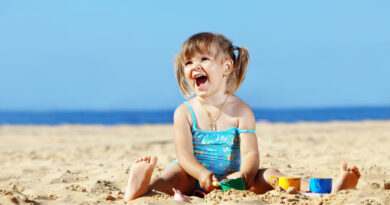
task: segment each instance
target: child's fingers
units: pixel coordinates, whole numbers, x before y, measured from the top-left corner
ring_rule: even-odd
[[[243,179],[245,183],[245,184],[249,182],[250,180],[248,176],[247,175],[243,175]]]
[[[208,190],[206,191],[210,192],[216,188],[217,187],[213,185],[213,181],[218,179],[214,176],[214,173],[211,177],[212,180],[208,180],[206,183],[206,187],[208,187],[204,190]]]
[[[218,181],[218,180],[214,174],[212,174],[212,181]]]
[[[212,186],[211,185],[208,191],[209,192],[210,192],[216,189],[218,187]]]
[[[204,190],[208,191],[209,193],[210,188],[210,184],[206,182],[203,184],[201,184],[201,188]]]
[[[218,182],[219,184],[219,181],[214,174],[213,176],[212,174],[212,185],[213,187],[217,187],[219,186]]]
[[[253,180],[249,180],[245,181],[244,185],[245,184],[247,189],[251,188],[253,186],[254,182]]]

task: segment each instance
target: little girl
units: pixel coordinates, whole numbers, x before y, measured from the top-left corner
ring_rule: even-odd
[[[182,94],[187,98],[194,96],[175,110],[174,117],[174,140],[176,151],[177,161],[173,162],[159,177],[150,180],[154,168],[157,162],[157,157],[145,157],[137,159],[131,169],[125,196],[125,201],[132,200],[154,189],[168,194],[173,195],[172,187],[187,195],[192,195],[195,191],[210,192],[216,188],[212,182],[226,178],[233,178],[242,177],[247,188],[259,194],[263,193],[274,188],[270,185],[269,176],[284,176],[284,174],[275,169],[259,169],[259,157],[258,144],[255,130],[256,126],[255,118],[251,109],[244,101],[233,94],[241,85],[245,77],[249,56],[246,48],[233,46],[230,40],[219,34],[211,33],[198,33],[189,38],[183,45],[180,53],[176,56],[175,69],[177,80]],[[360,176],[359,170],[354,166],[348,170],[344,162],[340,171],[340,176],[335,180],[332,191],[336,192],[342,189],[354,188]],[[308,180],[302,180],[302,190],[308,190]]]

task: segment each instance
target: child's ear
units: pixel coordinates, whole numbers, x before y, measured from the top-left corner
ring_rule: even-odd
[[[233,70],[233,63],[232,59],[228,59],[224,61],[224,76],[229,76],[229,75]]]

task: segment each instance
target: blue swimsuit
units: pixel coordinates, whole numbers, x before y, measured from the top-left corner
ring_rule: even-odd
[[[197,129],[196,117],[189,103],[185,102],[189,109],[191,113],[193,120],[192,130],[194,155],[196,159],[200,162],[200,164],[216,175],[217,179],[227,174],[239,171],[240,167],[241,160],[240,153],[240,142],[239,135],[246,132],[257,133],[252,130],[242,130],[237,127],[233,127],[229,129],[222,131],[205,131]]]

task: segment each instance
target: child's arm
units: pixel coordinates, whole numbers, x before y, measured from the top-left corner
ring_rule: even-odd
[[[174,138],[176,153],[179,164],[184,170],[188,174],[198,180],[201,187],[207,191],[211,191],[216,188],[212,184],[212,180],[217,180],[214,174],[201,165],[194,156],[192,140],[192,136],[190,124],[188,120],[188,108],[183,104],[175,110],[174,117]]]
[[[253,184],[255,178],[259,168],[259,157],[258,144],[256,134],[247,132],[243,132],[245,133],[240,134],[240,142],[241,162],[240,171],[232,174],[227,177],[230,178],[243,177],[247,188],[250,188]],[[241,106],[239,124],[239,129],[243,129],[256,130],[256,123],[255,118],[253,112],[249,106],[244,103]]]

